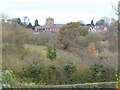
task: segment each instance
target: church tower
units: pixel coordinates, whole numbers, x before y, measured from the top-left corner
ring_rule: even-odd
[[[46,19],[46,24],[47,26],[54,25],[54,19],[50,17]]]

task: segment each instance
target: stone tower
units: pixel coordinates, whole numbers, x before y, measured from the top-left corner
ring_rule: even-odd
[[[46,19],[46,25],[54,25],[54,19],[50,17]]]

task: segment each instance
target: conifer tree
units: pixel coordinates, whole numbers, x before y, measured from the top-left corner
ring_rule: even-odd
[[[91,21],[91,25],[94,26],[94,23],[92,19]]]
[[[30,22],[27,26],[27,28],[32,28],[33,30],[33,27],[31,23]]]
[[[57,55],[56,52],[56,48],[54,46],[48,45],[47,49],[47,53],[46,53],[48,60],[49,58],[52,62],[54,58],[55,59]]]
[[[38,20],[36,18],[35,23],[35,24],[33,28],[34,30],[36,26],[41,26],[38,24]]]

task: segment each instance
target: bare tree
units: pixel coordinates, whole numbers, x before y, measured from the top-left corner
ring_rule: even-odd
[[[120,0],[118,3],[118,15],[119,25],[120,23]]]
[[[77,21],[83,26],[85,25],[84,21],[82,20]]]
[[[116,5],[114,1],[114,4],[112,1],[112,7],[114,10],[116,14],[117,16],[118,14],[118,35],[120,35],[120,0],[117,0],[117,4]]]
[[[116,14],[117,15],[119,15],[120,13],[120,8],[119,10],[120,5],[120,1],[118,0],[115,1],[117,2],[111,2],[112,7],[114,11]]]
[[[0,13],[0,21],[5,21],[11,17],[5,13]]]
[[[110,18],[106,16],[105,15],[102,19],[105,21],[105,25],[109,25],[110,23]]]

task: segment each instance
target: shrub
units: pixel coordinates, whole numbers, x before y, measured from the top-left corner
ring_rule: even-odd
[[[73,63],[69,63],[71,64],[66,64],[68,65],[64,66],[64,70],[67,75],[70,75],[75,72],[75,65],[74,67]]]
[[[27,70],[28,78],[29,78],[33,81],[31,82],[38,82],[42,79],[38,76],[41,75],[43,74],[43,69],[39,63],[35,61],[33,63],[29,65]]]
[[[59,84],[60,78],[59,79],[60,75],[60,74],[57,67],[53,64],[49,66],[48,66],[44,74],[44,79],[46,84],[51,85]]]
[[[103,67],[103,65],[97,64],[93,64],[90,69],[91,74],[90,77],[91,82],[100,82],[105,81],[105,76],[106,68]]]
[[[48,45],[47,49],[47,53],[46,53],[48,60],[49,58],[52,62],[54,58],[55,59],[57,55],[56,52],[56,48],[54,46]]]
[[[116,86],[117,90],[120,90],[120,73],[119,73],[117,74],[116,75],[117,81]]]
[[[65,83],[70,83],[70,85],[73,81],[73,78],[72,77],[75,71],[75,65],[74,67],[73,63],[69,63],[71,64],[66,64],[68,65],[64,66],[64,70],[66,77],[67,75],[67,80],[69,80]]]
[[[27,33],[27,43],[29,44],[42,45],[46,45],[51,42],[54,38],[56,34],[51,32],[40,32],[39,34],[35,34],[32,32],[33,33],[29,33],[31,32]]]
[[[1,89],[3,87],[4,88],[11,88],[12,87],[13,88],[16,80],[15,75],[14,75],[12,70],[3,70],[5,71],[1,71],[0,74],[1,74],[0,77],[0,82],[2,82],[2,83],[1,87],[2,85]]]
[[[110,72],[117,72],[118,68],[118,52],[115,52],[113,53],[106,49],[103,50],[103,51],[99,53],[98,58],[98,63],[102,64],[104,67],[108,68]]]

